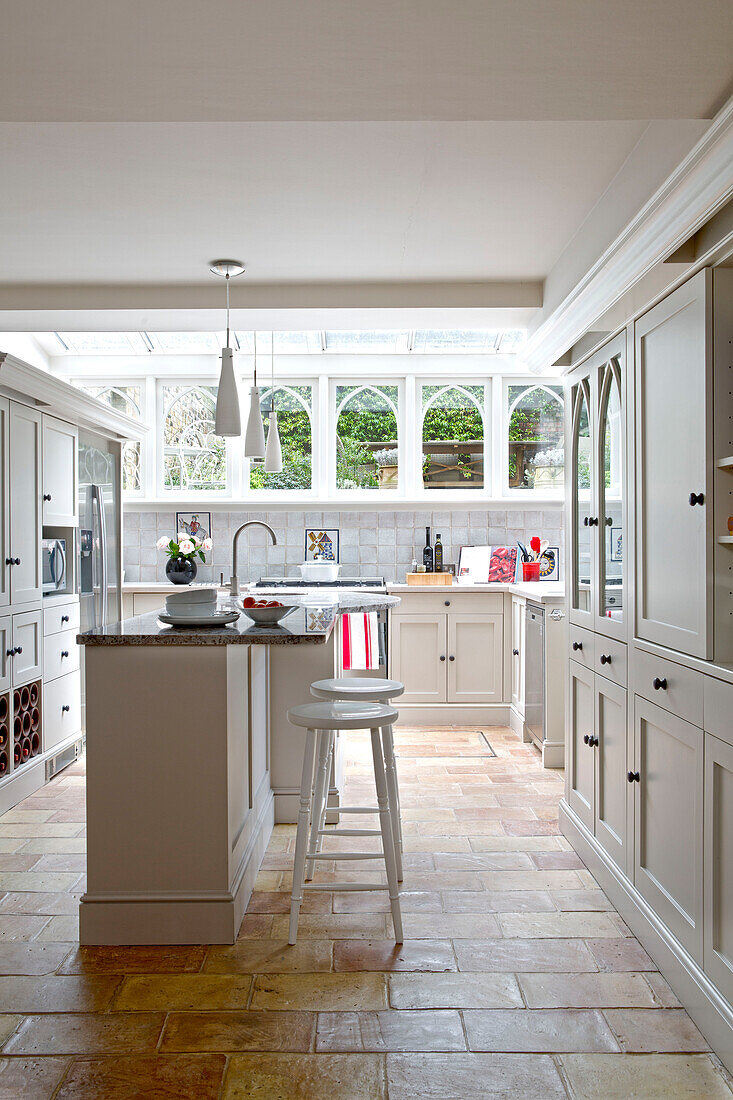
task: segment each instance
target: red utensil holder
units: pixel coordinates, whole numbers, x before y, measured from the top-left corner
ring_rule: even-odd
[[[534,561],[532,562],[523,562],[522,565],[524,581],[539,581],[540,577],[540,561]]]

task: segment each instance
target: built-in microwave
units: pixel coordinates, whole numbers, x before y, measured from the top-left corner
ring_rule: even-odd
[[[67,562],[66,539],[58,538],[43,538],[42,543],[42,589],[44,594],[48,594],[66,591],[67,581]]]

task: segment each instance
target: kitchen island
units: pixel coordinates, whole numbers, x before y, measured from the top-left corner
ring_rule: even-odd
[[[234,625],[211,628],[177,628],[163,625],[155,612],[86,632],[76,639],[84,647],[87,747],[87,889],[80,902],[80,943],[85,944],[139,944],[234,943],[276,817],[274,787],[282,797],[278,820],[296,820],[287,814],[298,787],[302,760],[302,733],[287,724],[288,707],[308,701],[313,680],[339,674],[338,625],[342,613],[383,610],[400,602],[384,593],[334,592],[322,600],[292,598],[300,606],[278,626],[257,626],[243,615]]]

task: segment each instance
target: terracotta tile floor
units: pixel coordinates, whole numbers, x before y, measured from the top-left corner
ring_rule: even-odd
[[[76,908],[84,884],[84,775],[79,764],[0,819],[0,1098],[116,1098],[341,1100],[464,1100],[521,1096],[536,1100],[656,1100],[733,1098],[730,1079],[649,959],[557,830],[556,812],[563,776],[540,768],[537,754],[502,727],[486,731],[497,756],[489,757],[476,729],[397,730],[406,856],[403,902],[406,943],[394,946],[386,898],[380,894],[310,894],[303,908],[297,947],[287,947],[286,932],[294,827],[276,827],[237,945],[229,947],[78,948]],[[348,799],[357,802],[372,797],[367,741],[359,734],[349,742]],[[336,865],[326,862],[317,877],[333,882]],[[326,846],[335,851],[349,841],[333,837]]]

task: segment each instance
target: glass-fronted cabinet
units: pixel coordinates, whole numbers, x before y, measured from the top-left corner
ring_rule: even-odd
[[[569,491],[569,566],[570,618],[572,622],[611,636],[625,639],[625,543],[626,504],[624,490],[625,465],[624,394],[625,334],[621,334],[594,355],[569,378],[568,429],[570,454]]]

